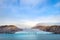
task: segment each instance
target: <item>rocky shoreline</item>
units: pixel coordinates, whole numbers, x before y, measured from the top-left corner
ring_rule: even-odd
[[[12,34],[18,31],[22,31],[22,29],[18,28],[14,25],[2,25],[4,26],[0,26],[0,33],[1,33],[4,34],[2,33]]]
[[[0,26],[0,34],[4,34],[2,33],[7,34],[14,34],[16,32],[23,31],[23,29],[21,28],[16,27],[18,26],[12,25],[2,25],[4,26]],[[49,26],[41,25],[37,25],[32,28],[33,29],[37,29],[48,32],[53,32],[55,34],[60,34],[60,25],[53,25]],[[28,28],[28,30],[29,30],[29,29]]]
[[[49,26],[41,25],[37,25],[32,28],[33,29],[37,29],[48,32],[53,32],[55,34],[60,34],[60,25],[53,25]]]

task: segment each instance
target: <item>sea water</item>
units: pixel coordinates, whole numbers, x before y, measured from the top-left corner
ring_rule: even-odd
[[[26,32],[22,31],[24,32],[19,32],[18,34],[18,32],[14,34],[0,34],[0,40],[60,40],[60,34],[54,34],[47,32],[28,32],[24,31]]]
[[[54,34],[51,32],[47,32],[35,29],[24,29],[23,31],[17,32],[14,34],[0,34],[0,40],[60,40],[60,35],[56,34]]]

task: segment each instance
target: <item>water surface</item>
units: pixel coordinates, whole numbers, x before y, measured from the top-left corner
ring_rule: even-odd
[[[49,33],[51,34],[45,33],[46,34],[42,33],[44,34],[40,33],[28,32],[20,32],[22,33],[10,34],[0,34],[0,40],[60,40],[60,34],[53,34]]]

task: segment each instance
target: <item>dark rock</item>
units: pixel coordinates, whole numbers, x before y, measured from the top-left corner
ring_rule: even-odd
[[[37,26],[33,27],[33,29],[38,29],[49,32],[53,32],[55,34],[60,34],[60,25],[53,25],[49,26],[39,25],[35,25]]]
[[[8,33],[12,34],[18,31],[22,31],[22,29],[18,28],[14,25],[3,25],[5,26],[0,26],[0,33]]]
[[[56,34],[60,34],[60,26],[56,25],[53,25],[49,27],[50,28],[45,31],[54,32]]]

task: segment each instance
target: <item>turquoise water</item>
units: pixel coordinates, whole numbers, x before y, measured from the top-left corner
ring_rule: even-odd
[[[14,34],[0,34],[0,40],[60,40],[60,35],[58,34],[52,34],[52,32],[47,32],[35,29],[26,29],[23,31],[17,32]]]
[[[0,34],[0,40],[60,40],[60,34],[42,34],[30,33],[31,34],[27,33],[19,33],[17,34]]]

